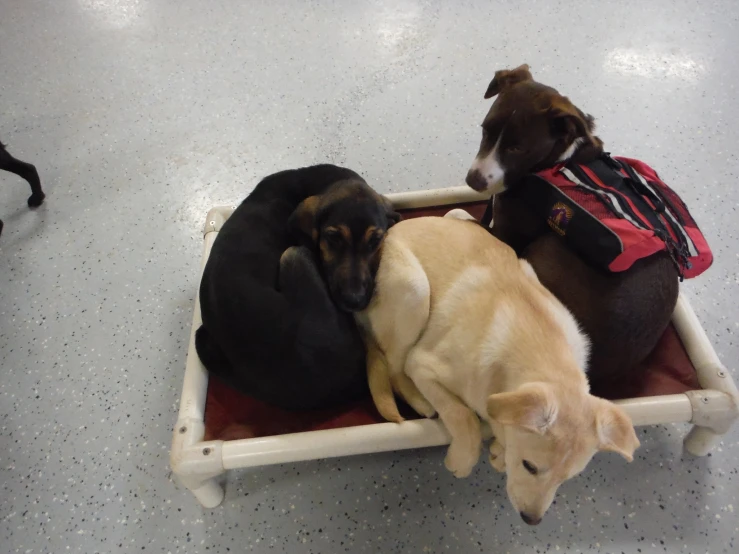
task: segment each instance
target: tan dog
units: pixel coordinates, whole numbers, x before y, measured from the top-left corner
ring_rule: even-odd
[[[356,315],[368,342],[368,374],[372,395],[379,412],[390,421],[402,421],[393,397],[393,388],[422,415],[430,416],[437,412],[452,437],[444,465],[459,478],[469,475],[479,458],[482,439],[480,417],[491,424],[495,438],[490,448],[490,462],[497,470],[506,472],[509,499],[527,524],[537,524],[551,503],[560,484],[580,472],[598,450],[614,450],[630,461],[639,444],[629,417],[614,404],[590,395],[585,373],[589,344],[571,314],[538,280],[530,264],[517,258],[515,252],[475,223],[451,218],[428,217],[408,220],[395,225],[387,234],[376,279],[376,293],[366,310]]]

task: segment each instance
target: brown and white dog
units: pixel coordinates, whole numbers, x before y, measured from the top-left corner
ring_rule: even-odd
[[[490,448],[490,462],[497,471],[506,471],[508,496],[526,524],[537,524],[551,503],[560,484],[582,471],[597,450],[613,450],[630,461],[639,444],[629,417],[618,406],[590,394],[584,370],[589,342],[568,310],[540,282],[528,262],[518,259],[514,251],[477,224],[451,218],[425,217],[399,222],[386,234],[376,279],[376,292],[366,310],[355,315],[367,341],[367,368],[371,394],[380,413],[390,421],[402,421],[392,393],[397,392],[418,412],[430,418],[437,411],[452,438],[444,464],[457,477],[467,477],[478,460],[482,441],[480,417],[491,425],[495,439]]]
[[[571,311],[591,339],[592,351],[588,373],[593,392],[606,397],[615,382],[623,393],[628,382],[638,386],[638,376],[631,371],[652,351],[669,322],[678,296],[678,273],[666,252],[637,262],[627,272],[611,274],[596,269],[574,254],[543,220],[534,216],[524,199],[517,194],[516,185],[522,176],[568,160],[584,164],[603,153],[603,143],[594,134],[594,121],[553,88],[534,81],[526,64],[515,69],[497,71],[485,94],[485,98],[497,97],[482,123],[482,139],[478,153],[466,177],[467,184],[477,191],[488,191],[495,195],[492,234],[509,245],[532,265],[541,282]]]

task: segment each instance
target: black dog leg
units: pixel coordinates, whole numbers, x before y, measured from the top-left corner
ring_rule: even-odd
[[[28,200],[28,207],[37,207],[41,205],[45,197],[36,168],[31,164],[18,160],[8,153],[4,146],[0,143],[0,169],[16,174],[27,181],[31,187],[32,193]]]

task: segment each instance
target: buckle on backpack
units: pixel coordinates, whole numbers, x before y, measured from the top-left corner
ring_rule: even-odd
[[[618,170],[622,168],[621,164],[616,160],[612,158],[609,152],[603,152],[601,155],[601,159],[609,166],[613,169]]]

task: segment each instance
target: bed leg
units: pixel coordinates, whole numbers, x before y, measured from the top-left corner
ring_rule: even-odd
[[[684,440],[684,447],[689,453],[695,456],[706,456],[721,440],[723,435],[719,434],[708,428],[697,425],[693,426]]]
[[[184,478],[180,477],[180,481],[187,489],[191,491],[200,503],[206,508],[214,508],[221,504],[225,495],[224,488],[220,485],[215,477],[202,481],[191,478]]]
[[[170,466],[174,475],[178,478],[179,482],[192,492],[201,504],[207,508],[214,508],[220,504],[224,497],[224,489],[218,482],[216,478],[226,472],[223,464],[222,441],[202,441],[204,427],[201,421],[183,419],[178,422],[174,430],[173,448],[170,454]]]
[[[739,416],[739,405],[733,395],[715,390],[698,390],[685,393],[690,399],[693,412],[691,421],[694,425],[684,440],[684,447],[690,453],[696,456],[704,456],[718,444]]]
[[[221,441],[213,441],[208,443],[204,442],[184,450],[172,466],[173,471],[182,485],[192,492],[200,503],[207,508],[214,508],[220,504],[224,497],[224,490],[216,478],[225,472],[222,462]]]

